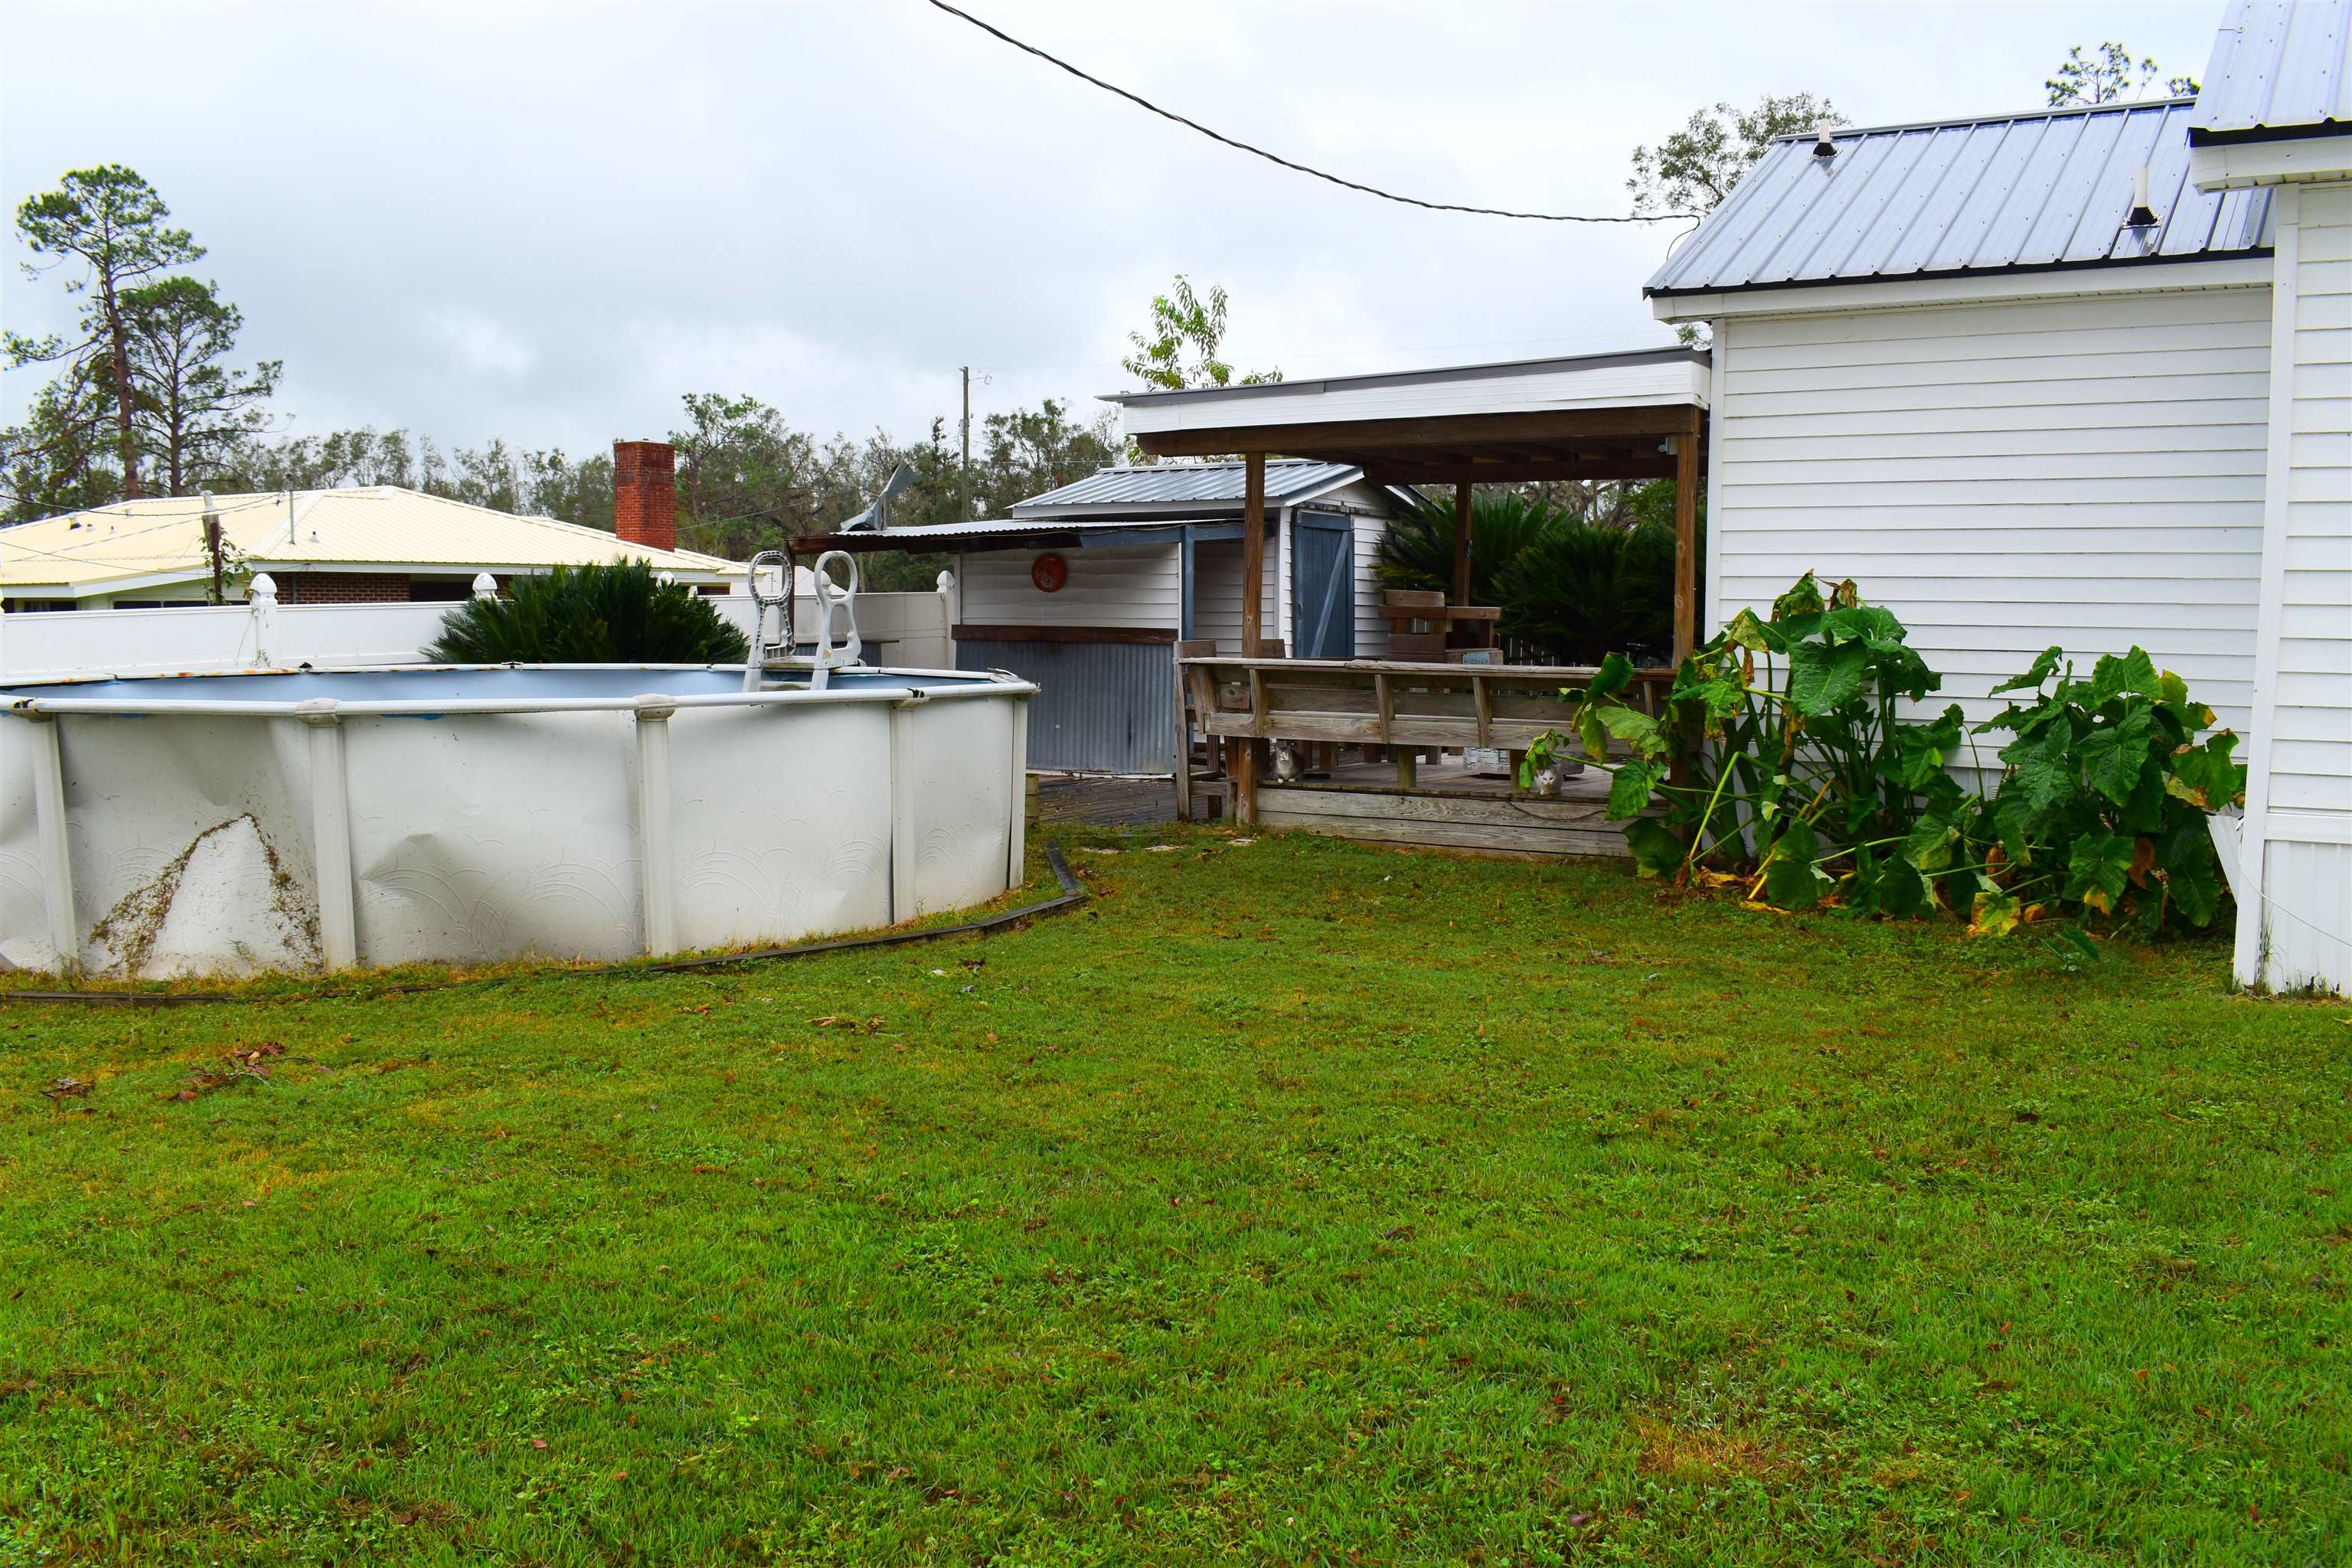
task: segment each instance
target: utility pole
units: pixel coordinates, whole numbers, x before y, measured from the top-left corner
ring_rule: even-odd
[[[971,414],[970,392],[971,384],[970,366],[961,367],[962,395],[961,479],[961,521],[970,521],[971,517],[970,454]]]
[[[211,601],[215,605],[226,604],[221,527],[209,490],[202,493],[203,530],[209,559],[212,583]]]

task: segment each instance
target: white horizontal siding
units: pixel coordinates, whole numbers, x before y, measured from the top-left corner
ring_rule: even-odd
[[[1241,650],[1242,571],[1240,541],[1213,541],[1195,545],[1194,631],[1196,637],[1216,639],[1219,653],[1238,655]],[[1277,575],[1274,569],[1274,552],[1270,538],[1262,600],[1262,624],[1269,636],[1274,635],[1277,599]]]
[[[959,566],[961,621],[975,625],[1096,626],[1175,631],[1180,620],[1180,578],[1175,543],[1097,548],[1067,548],[1055,552],[1069,565],[1066,585],[1052,595],[1038,590],[1031,576],[1032,564],[1041,551],[1022,550],[980,552],[962,555]]]
[[[1388,623],[1378,612],[1383,592],[1376,575],[1381,548],[1387,531],[1386,518],[1360,516],[1355,519],[1355,650],[1357,658],[1383,658],[1387,652]]]
[[[2352,188],[2301,191],[2292,355],[2299,416],[2289,426],[2276,709],[2270,736],[2271,806],[2289,816],[2271,820],[2272,869],[2284,879],[2301,877],[2304,859],[2281,853],[2285,834],[2321,835],[2336,846],[2352,840],[2352,424],[2336,416],[2314,417],[2302,405],[2306,401],[2329,409],[2352,410]],[[2340,853],[2317,859],[2352,885]],[[2352,949],[2336,960],[2339,979],[2352,974]],[[2335,934],[2352,943],[2352,921],[2338,921]],[[2274,951],[2288,938],[2276,921],[2272,936]],[[2282,881],[2270,888],[2273,898],[2284,902],[2288,890]],[[2346,915],[2347,900],[2338,899],[2333,912]]]
[[[1829,582],[1847,577],[1906,623],[1914,643],[1973,720],[1999,709],[1989,689],[2056,643],[2085,670],[2098,656],[2140,645],[2241,731],[2251,703],[2267,431],[2269,290],[2243,289],[1726,321],[1716,339],[1723,373],[1712,435],[1718,449],[1710,506],[1712,621],[1769,601],[1809,568]]]

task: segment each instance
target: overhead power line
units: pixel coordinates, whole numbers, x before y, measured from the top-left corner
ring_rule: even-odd
[[[1383,200],[1428,210],[1536,221],[1590,224],[1638,224],[1676,219],[1695,219],[1702,215],[1679,212],[1625,216],[1571,215],[1522,211],[1429,201],[1391,192],[1308,166],[1224,134],[1095,76],[942,0],[928,0],[935,7],[966,22],[1006,44],[1039,58],[1087,83],[1123,99],[1156,115],[1196,132],[1218,142],[1300,174]]]

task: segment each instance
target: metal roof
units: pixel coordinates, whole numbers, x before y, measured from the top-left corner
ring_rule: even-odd
[[[2198,145],[2352,132],[2352,0],[2232,0],[2210,60],[2189,126],[2189,142]]]
[[[1244,465],[1239,462],[1109,467],[1067,485],[1016,503],[1011,513],[1013,519],[1062,520],[1074,514],[1114,508],[1222,506],[1239,508],[1244,498]],[[1265,496],[1271,503],[1319,493],[1361,478],[1360,469],[1346,465],[1306,459],[1274,458],[1265,462]]]
[[[213,502],[226,542],[256,569],[273,571],[344,565],[409,565],[453,568],[541,567],[636,560],[695,579],[740,571],[719,557],[628,543],[601,531],[550,519],[508,513],[396,487],[380,486],[291,492],[273,492],[215,496]],[[78,593],[106,592],[110,584],[178,582],[209,572],[200,497],[156,497],[0,528],[0,582],[12,595],[36,586],[60,587]]]
[[[1645,285],[1645,294],[1660,295],[2217,258],[2261,252],[2270,244],[2266,190],[2199,191],[2189,180],[2188,127],[2197,101],[2186,99],[2089,107],[1834,132],[1835,156],[1817,158],[1811,135],[1781,139]],[[2148,166],[2155,226],[2128,226],[2136,169]]]
[[[1154,514],[1147,516],[1001,518],[956,522],[902,526],[826,536],[827,542],[846,548],[860,547],[869,541],[873,548],[888,548],[891,542],[925,541],[927,549],[947,549],[960,540],[1017,540],[1091,532],[1118,533],[1167,531],[1172,534],[1187,524],[1231,523],[1234,520],[1206,515],[1173,516]],[[794,540],[793,548],[804,553],[815,547],[813,538]]]

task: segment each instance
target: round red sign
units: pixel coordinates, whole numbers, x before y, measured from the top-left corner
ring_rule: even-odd
[[[1065,586],[1068,578],[1068,565],[1061,555],[1050,552],[1038,555],[1033,562],[1031,575],[1034,584],[1040,591],[1050,594],[1057,592]]]

